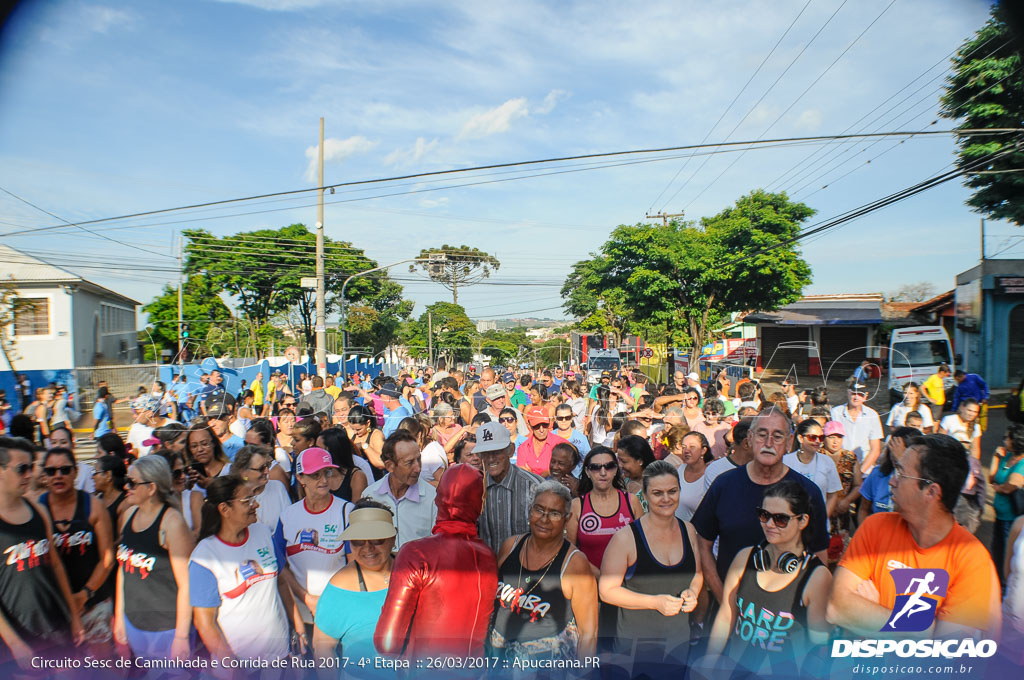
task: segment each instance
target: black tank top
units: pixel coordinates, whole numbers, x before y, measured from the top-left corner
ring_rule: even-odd
[[[526,541],[525,537],[519,540],[499,570],[499,580],[496,598],[494,628],[507,640],[520,643],[559,635],[573,618],[571,603],[567,601],[562,591],[561,576],[567,554],[573,549],[569,541],[564,540],[560,549],[548,567],[535,570],[526,569],[521,563],[521,550]]]
[[[773,592],[765,590],[758,583],[752,550],[737,588],[736,596],[737,616],[730,633],[728,652],[730,657],[737,660],[738,667],[734,677],[764,673],[768,664],[773,675],[783,674],[795,676],[808,648],[807,609],[801,602],[804,589],[813,572],[822,564],[818,558],[812,556],[800,574],[781,590]]]
[[[159,529],[163,518],[170,506],[165,504],[151,525],[139,533],[133,530],[132,523],[137,510],[132,512],[125,524],[117,551],[117,559],[124,575],[125,616],[134,627],[146,631],[164,631],[176,628],[177,586],[171,566],[168,551],[159,544]]]
[[[352,491],[351,484],[355,468],[353,468],[346,471],[344,479],[339,487],[331,492],[334,496],[350,502],[355,502],[352,498]]]
[[[82,591],[100,560],[97,538],[89,520],[91,509],[91,496],[79,489],[76,493],[76,505],[72,520],[61,522],[54,519],[54,544],[67,573],[72,593]],[[111,595],[105,583],[86,604],[87,608]],[[39,498],[53,516],[49,493],[45,493]]]
[[[689,615],[684,612],[668,618],[656,610],[634,610],[619,608],[616,630],[616,651],[632,656],[639,661],[657,663],[664,661],[671,663],[685,663],[689,648]],[[681,520],[677,520],[683,543],[683,558],[676,565],[664,565],[657,561],[651,552],[639,518],[628,525],[635,542],[637,558],[633,566],[628,569],[622,586],[634,592],[651,595],[667,594],[677,597],[689,587],[696,571],[695,555],[685,526]],[[633,648],[634,640],[644,645]],[[657,677],[658,673],[654,671],[652,677]]]
[[[0,519],[0,547],[3,551],[3,557],[0,561],[0,610],[8,623],[27,644],[37,651],[57,645],[68,645],[70,627],[67,606],[60,592],[50,562],[52,558],[44,520],[35,507],[25,501],[31,512],[31,518],[24,524],[14,525]],[[8,652],[7,646],[3,645],[4,657]]]

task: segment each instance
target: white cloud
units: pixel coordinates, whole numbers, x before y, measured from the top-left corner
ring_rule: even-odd
[[[497,107],[476,115],[469,119],[463,126],[457,137],[460,140],[480,138],[508,131],[513,120],[527,116],[529,112],[528,104],[525,96],[509,100]]]
[[[407,149],[400,148],[393,151],[384,158],[384,163],[388,165],[408,165],[419,161],[430,152],[436,149],[439,144],[439,140],[435,138],[428,142],[422,137],[418,137],[416,141],[412,147]]]
[[[305,9],[331,4],[337,4],[330,0],[217,0],[218,2],[245,5],[269,11],[289,11]]]
[[[539,114],[548,114],[553,110],[559,101],[568,97],[569,93],[565,91],[557,89],[553,89],[548,93],[540,106],[533,109],[533,112]]]
[[[435,199],[421,199],[419,202],[420,207],[427,208],[440,208],[447,207],[449,200],[448,196]]]
[[[136,21],[136,15],[129,11],[100,6],[82,8],[85,16],[85,25],[95,33],[106,34],[113,28],[123,26],[129,26]]]
[[[807,109],[800,114],[796,121],[797,128],[802,130],[813,131],[817,130],[821,127],[822,119],[822,114],[820,110],[816,109]]]
[[[344,139],[328,138],[324,141],[324,163],[341,161],[356,154],[367,152],[376,147],[378,143],[359,135]],[[305,154],[309,161],[305,175],[307,181],[317,181],[318,145],[312,145],[305,150]]]

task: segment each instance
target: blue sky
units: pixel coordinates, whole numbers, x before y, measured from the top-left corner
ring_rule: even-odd
[[[718,141],[833,134],[868,124],[867,131],[949,129],[950,121],[936,120],[938,89],[951,52],[986,21],[990,3],[977,0],[780,0],[515,3],[293,0],[197,0],[113,2],[24,1],[1,35],[0,77],[0,186],[64,219],[77,221],[313,186],[319,116],[326,117],[327,184],[520,160]],[[775,181],[818,147],[765,150],[736,154],[669,160],[458,188],[465,178],[387,186],[327,197],[326,235],[351,242],[382,264],[411,257],[425,247],[464,243],[496,254],[503,264],[488,285],[466,289],[459,297],[472,317],[529,315],[561,317],[559,288],[572,263],[599,247],[616,224],[641,222],[646,211],[685,212],[690,219],[714,214],[754,187],[783,188],[828,218],[934,175],[955,160],[951,136],[850,144]],[[803,246],[815,278],[807,293],[884,292],[924,279],[943,291],[978,259],[978,217],[963,205],[969,193],[956,181],[845,226]],[[6,194],[0,194],[0,241],[47,258],[145,303],[170,279],[177,229],[197,226],[221,235],[316,220],[315,196],[100,224],[89,228],[121,244],[75,229],[7,236],[2,234],[61,223]],[[1004,241],[1014,227],[990,222],[989,252],[1017,243],[1001,256],[1024,255],[1024,240]],[[434,283],[403,281],[417,308],[450,295]],[[740,91],[799,13],[800,17],[747,89]]]

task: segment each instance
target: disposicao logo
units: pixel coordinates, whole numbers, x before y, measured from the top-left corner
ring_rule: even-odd
[[[924,569],[898,568],[891,571],[897,593],[891,615],[881,629],[882,632],[919,632],[927,630],[935,620],[940,600],[946,596],[949,583],[949,573],[942,569]],[[956,639],[934,640],[889,639],[833,640],[832,657],[879,657],[888,653],[894,653],[901,657],[976,657],[987,658],[995,654],[998,645],[992,640],[976,640],[968,638],[962,640]]]
[[[940,600],[946,596],[949,582],[949,574],[943,569],[895,569],[891,573],[897,593],[892,614],[881,630],[885,632],[920,632],[928,629],[934,622]]]

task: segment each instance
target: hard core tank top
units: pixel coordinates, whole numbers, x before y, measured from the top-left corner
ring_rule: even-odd
[[[823,563],[816,557],[811,557],[803,571],[782,589],[774,592],[765,590],[758,584],[757,571],[753,564],[754,551],[752,549],[736,591],[737,616],[730,631],[728,653],[731,658],[737,660],[737,676],[766,673],[768,665],[773,675],[796,675],[807,650],[807,607],[801,603],[803,591],[811,575]]]
[[[177,607],[177,584],[172,570],[168,551],[160,545],[159,536],[161,522],[170,505],[164,505],[151,525],[138,533],[131,527],[138,510],[132,512],[124,526],[116,557],[123,572],[125,616],[134,627],[147,631],[165,631],[175,628]]]

